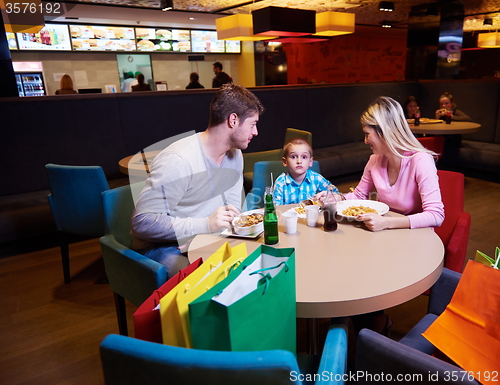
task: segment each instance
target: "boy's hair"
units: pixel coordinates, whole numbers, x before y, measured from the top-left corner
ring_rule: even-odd
[[[314,156],[313,155],[313,151],[312,148],[310,144],[307,140],[300,138],[294,138],[286,142],[283,148],[283,157],[288,157],[290,151],[290,147],[293,145],[304,145],[308,146],[310,157]]]

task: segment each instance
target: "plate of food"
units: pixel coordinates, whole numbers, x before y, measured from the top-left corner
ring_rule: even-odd
[[[368,200],[346,200],[337,203],[337,214],[341,216],[350,220],[358,220],[358,215],[369,213],[375,213],[380,215],[384,215],[389,211],[389,207],[384,203],[378,201]]]
[[[263,225],[264,213],[264,209],[257,209],[241,213],[237,216],[233,218],[232,224],[232,228],[228,228],[220,234],[224,236],[229,236],[249,238],[256,238],[261,235],[264,229]]]
[[[307,199],[300,202],[299,205],[288,210],[289,211],[294,211],[298,213],[298,217],[301,218],[306,218],[306,212],[305,207],[309,205],[317,205],[322,206],[322,204],[320,201],[312,199]]]

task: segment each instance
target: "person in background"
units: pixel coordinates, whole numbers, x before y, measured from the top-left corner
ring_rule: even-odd
[[[199,76],[196,72],[192,72],[190,75],[190,82],[186,87],[186,89],[204,89],[205,87],[199,83]]]
[[[243,158],[241,150],[246,149],[253,137],[258,134],[257,123],[264,108],[259,99],[244,87],[232,84],[228,84],[221,87],[215,94],[210,105],[210,121],[206,130],[177,140],[158,154],[153,161],[145,186],[139,196],[131,220],[131,231],[134,239],[133,248],[145,256],[163,264],[167,270],[168,277],[172,277],[181,269],[188,265],[188,258],[182,253],[187,250],[187,242],[197,234],[210,233],[231,225],[232,220],[239,212],[242,204],[243,190]]]
[[[387,229],[406,228],[439,227],[444,219],[444,207],[441,197],[436,166],[434,158],[437,154],[423,147],[413,135],[405,118],[403,109],[399,103],[388,97],[378,97],[361,116],[361,123],[366,142],[373,152],[365,168],[360,182],[352,193],[345,194],[345,199],[368,199],[372,191],[376,190],[378,200],[388,205],[392,211],[403,215],[396,217],[387,217],[372,213],[362,214],[357,217],[372,231],[379,231]],[[356,332],[366,327],[387,336],[393,321],[383,311],[379,311],[351,317]]]
[[[222,86],[223,84],[232,83],[232,78],[226,73],[222,71],[223,69],[223,65],[219,62],[215,62],[213,65],[213,71],[215,75],[212,82],[212,88],[218,88]]]
[[[136,91],[151,91],[151,88],[149,84],[145,83],[145,78],[143,74],[141,73],[139,74],[138,74],[136,78],[138,83],[137,85],[132,85],[131,87],[133,92]]]
[[[131,71],[128,72],[124,74],[125,79],[122,84],[120,88],[122,92],[130,92],[131,90],[130,85],[135,79],[134,73]]]
[[[450,93],[446,92],[440,96],[439,100],[440,108],[436,111],[435,115],[436,119],[440,119],[445,120],[446,118],[446,112],[451,109],[452,115],[451,121],[472,121],[472,119],[466,114],[460,110],[458,110],[453,97]]]
[[[279,175],[275,182],[274,187],[273,200],[276,205],[295,204],[312,197],[316,194],[322,191],[326,191],[331,184],[328,180],[318,173],[309,169],[313,163],[313,152],[311,146],[308,141],[300,138],[295,138],[290,140],[284,145],[282,163],[289,170]],[[335,187],[334,192],[339,193],[338,189]]]
[[[405,115],[407,119],[413,119],[415,118],[415,114],[418,108],[419,108],[418,103],[415,97],[413,96],[409,96],[405,102],[404,105],[404,109]]]
[[[60,87],[57,91],[56,89],[55,95],[72,94],[77,94],[77,92],[73,87],[73,82],[70,76],[66,74],[61,77],[60,82]]]

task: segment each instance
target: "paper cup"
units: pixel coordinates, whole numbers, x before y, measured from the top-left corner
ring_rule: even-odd
[[[305,207],[306,215],[307,225],[311,227],[315,227],[317,223],[319,215],[319,206],[317,205],[310,205]]]
[[[285,233],[289,234],[293,234],[296,233],[297,227],[298,213],[295,211],[288,211],[282,214],[285,229]]]

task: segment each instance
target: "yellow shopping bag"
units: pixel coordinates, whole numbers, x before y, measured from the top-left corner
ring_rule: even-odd
[[[189,321],[189,313],[188,304],[213,286],[227,276],[232,266],[242,261],[247,257],[246,244],[244,243],[232,248],[226,243],[210,256],[205,262],[160,300],[160,310],[163,344],[182,347],[192,347],[191,335]]]

